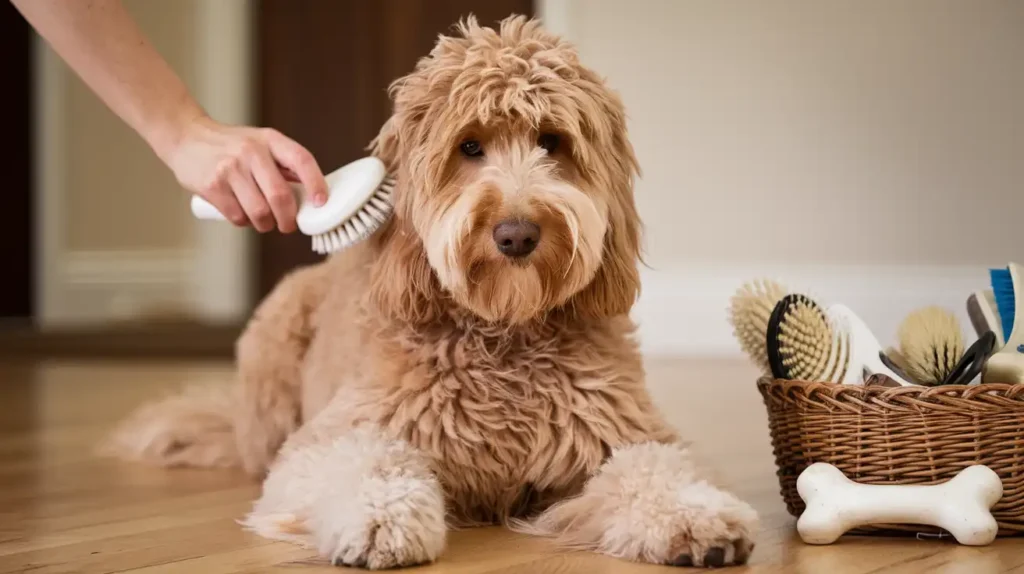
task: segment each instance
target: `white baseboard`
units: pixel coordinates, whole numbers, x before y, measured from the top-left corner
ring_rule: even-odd
[[[92,325],[121,320],[143,320],[148,317],[177,318],[193,318],[195,308],[193,278],[195,256],[191,251],[168,251],[141,250],[131,251],[68,252],[60,258],[57,281],[51,287],[57,290],[47,326],[72,326],[86,324]]]
[[[988,287],[988,268],[981,266],[774,266],[753,264],[730,267],[702,266],[646,271],[643,275],[643,291],[634,311],[643,350],[652,355],[743,356],[727,321],[728,300],[743,283],[759,277],[773,278],[792,290],[800,289],[826,303],[841,302],[848,306],[866,322],[883,345],[893,344],[898,326],[907,313],[926,305],[940,305],[954,312],[960,318],[968,342],[976,338],[966,312],[966,300],[973,291]]]
[[[743,357],[726,319],[729,299],[740,285],[754,278],[769,277],[794,290],[800,290],[824,302],[843,302],[861,316],[884,345],[893,343],[899,322],[912,310],[927,305],[941,305],[959,316],[969,342],[975,338],[966,311],[966,299],[974,290],[988,288],[988,267],[938,266],[901,267],[895,266],[774,266],[743,265],[735,267],[696,266],[661,270],[644,270],[643,291],[634,311],[643,351],[651,355],[696,355],[712,357]],[[195,258],[191,251],[73,252],[64,257],[59,285],[61,309],[54,309],[62,324],[91,323],[159,315],[188,315],[197,309],[194,280]]]

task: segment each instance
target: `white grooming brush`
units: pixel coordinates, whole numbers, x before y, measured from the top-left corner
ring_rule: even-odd
[[[878,340],[863,321],[849,308],[840,304],[833,304],[826,309],[836,331],[845,332],[849,338],[849,366],[841,383],[862,385],[866,379],[875,374],[884,374],[902,386],[909,386],[914,384],[906,380],[884,364],[879,355],[883,350]]]
[[[325,254],[339,251],[360,242],[370,236],[388,220],[393,212],[392,196],[395,180],[387,174],[384,164],[380,159],[371,156],[354,161],[326,175],[328,198],[324,205],[319,207],[305,201],[301,186],[292,183],[293,190],[301,202],[296,221],[299,231],[312,238],[312,248],[316,253]],[[198,196],[193,196],[191,203],[192,214],[199,219],[214,220],[227,220],[212,204]]]

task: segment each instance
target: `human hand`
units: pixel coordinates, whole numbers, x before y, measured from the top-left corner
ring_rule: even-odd
[[[182,186],[206,200],[230,221],[239,226],[251,225],[261,233],[277,228],[282,234],[296,231],[297,199],[288,181],[301,183],[309,200],[318,206],[327,200],[327,186],[323,173],[308,150],[275,130],[264,128],[228,126],[204,116],[188,121],[164,159]]]

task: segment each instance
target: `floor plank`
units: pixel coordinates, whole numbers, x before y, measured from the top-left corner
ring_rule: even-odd
[[[231,365],[223,362],[157,361],[22,362],[0,361],[0,573],[134,572],[147,573],[338,572],[309,550],[265,540],[243,531],[236,522],[248,509],[260,488],[238,473],[197,470],[166,471],[97,458],[92,448],[112,424],[138,404],[189,383],[231,380]],[[986,548],[964,548],[949,540],[846,537],[831,547],[802,545],[779,497],[763,405],[754,387],[755,373],[744,363],[712,360],[650,360],[648,368],[652,390],[659,405],[683,433],[695,441],[698,453],[716,468],[740,496],[750,501],[762,515],[763,526],[751,564],[731,571],[760,573],[863,574],[871,572],[965,574],[1024,572],[1024,539],[1000,540]],[[497,527],[453,532],[448,551],[437,564],[414,570],[428,574],[474,574],[639,573],[680,572],[675,568],[635,565],[593,554],[556,552],[546,541],[517,535]]]

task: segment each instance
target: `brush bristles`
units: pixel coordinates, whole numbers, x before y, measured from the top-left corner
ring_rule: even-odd
[[[899,358],[893,357],[894,362],[918,383],[926,385],[936,385],[945,381],[958,364],[965,351],[963,334],[960,323],[954,314],[939,307],[926,307],[913,312],[906,317],[898,329]]]
[[[788,305],[779,323],[778,338],[779,355],[788,379],[795,380],[826,382],[839,382],[844,378],[849,360],[849,341],[846,329],[836,329],[820,307],[811,298],[797,295]]]
[[[312,236],[312,250],[319,254],[324,255],[342,250],[362,241],[369,237],[383,225],[390,217],[393,211],[392,194],[396,180],[392,178],[387,178],[381,185],[376,192],[355,215],[335,229],[323,234]]]
[[[774,307],[787,293],[784,287],[768,279],[761,279],[744,284],[731,299],[728,316],[736,338],[742,349],[755,364],[766,374],[771,373],[766,349],[766,334],[768,321]]]

